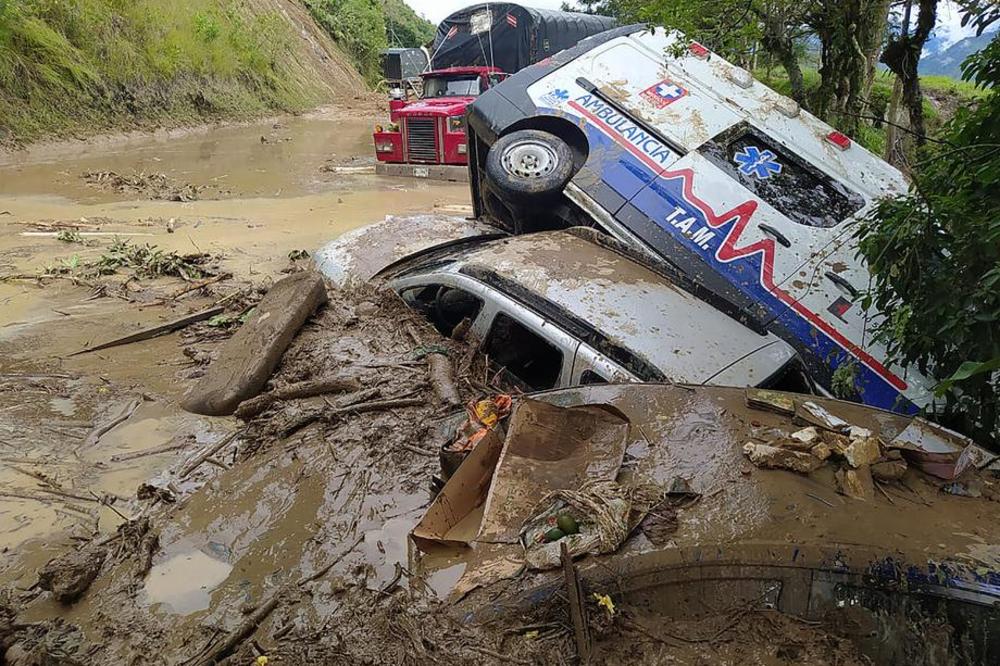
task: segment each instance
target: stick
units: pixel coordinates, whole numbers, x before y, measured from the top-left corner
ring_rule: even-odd
[[[196,291],[205,287],[219,282],[231,278],[232,274],[228,273],[224,273],[217,276],[193,283],[175,292],[168,297],[157,301],[162,304],[169,300],[176,300],[182,296],[191,292]]]
[[[360,534],[347,549],[337,556],[330,562],[314,573],[300,580],[298,586],[304,586],[309,583],[318,580],[324,576],[358,546],[364,539],[364,534]]]
[[[274,610],[278,605],[283,588],[278,590],[275,594],[260,606],[232,631],[227,636],[223,641],[214,647],[210,647],[203,651],[204,656],[196,657],[198,666],[213,666],[236,649],[238,645],[253,633]]]
[[[439,401],[450,407],[462,404],[462,400],[454,381],[454,371],[451,361],[445,354],[433,353],[427,356],[429,367],[428,376],[433,389]]]
[[[224,307],[212,307],[147,329],[107,342],[71,353],[67,356],[73,356],[150,339],[158,337],[195,323],[209,319],[224,312]]]
[[[337,377],[328,377],[323,379],[299,382],[249,399],[240,404],[235,413],[236,417],[242,420],[248,420],[262,413],[276,402],[297,399],[307,398],[330,393],[349,391],[355,391],[361,388],[357,380],[349,378]]]
[[[110,462],[121,462],[128,461],[144,457],[166,453],[186,448],[187,444],[183,443],[177,443],[175,444],[169,444],[157,447],[154,447],[134,452],[112,456]]]
[[[560,556],[569,603],[569,608],[574,630],[577,655],[580,663],[584,666],[589,665],[591,658],[591,641],[581,585],[576,568],[569,553],[566,543],[563,540],[560,544]]]
[[[211,445],[183,468],[178,477],[184,479],[209,458],[213,456],[238,437],[243,432],[238,430],[231,433],[215,444]]]
[[[143,402],[143,398],[139,398],[128,405],[119,416],[115,417],[105,424],[95,428],[85,441],[85,446],[92,446],[96,444],[101,437],[122,423],[129,419]]]

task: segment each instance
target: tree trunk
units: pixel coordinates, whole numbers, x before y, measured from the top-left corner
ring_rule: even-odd
[[[895,77],[892,95],[886,113],[886,143],[884,159],[907,175],[911,175],[910,157],[914,143],[913,136],[909,131],[909,111],[902,106],[902,84],[899,78]]]
[[[788,76],[791,90],[791,97],[804,108],[808,108],[803,75],[795,49],[793,40],[789,34],[789,29],[782,16],[767,15],[757,12],[758,17],[763,23],[763,34],[761,40],[761,45],[778,59]]]
[[[918,73],[919,60],[925,43],[934,27],[936,22],[938,0],[919,0],[919,12],[916,28],[912,34],[903,34],[888,43],[880,59],[899,78],[902,88],[902,103],[909,116],[909,125],[916,138],[917,145],[922,146],[926,142],[923,112],[923,100]]]
[[[813,26],[822,43],[821,85],[817,97],[816,109],[818,114],[848,133],[854,132],[863,113],[864,99],[870,89],[874,71],[874,55],[881,44],[887,22],[887,0],[845,0],[840,2],[826,2],[813,17]]]

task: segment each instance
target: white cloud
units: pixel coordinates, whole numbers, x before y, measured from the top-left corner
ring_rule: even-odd
[[[417,13],[422,15],[433,23],[437,24],[453,12],[476,3],[465,0],[405,0]],[[532,0],[524,4],[531,7],[553,9],[561,9],[562,0]]]

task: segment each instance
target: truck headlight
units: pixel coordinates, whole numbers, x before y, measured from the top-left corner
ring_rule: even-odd
[[[465,115],[459,116],[453,116],[448,118],[448,126],[450,132],[465,132]]]
[[[467,154],[467,144],[465,143],[460,143],[457,147],[457,153],[461,155],[463,155]]]
[[[378,143],[376,147],[378,152],[393,152],[395,146],[391,143]]]

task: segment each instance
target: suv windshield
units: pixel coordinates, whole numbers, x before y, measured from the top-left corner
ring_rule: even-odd
[[[480,79],[478,75],[466,75],[455,77],[428,77],[424,79],[424,87],[423,98],[479,96],[480,92]]]

